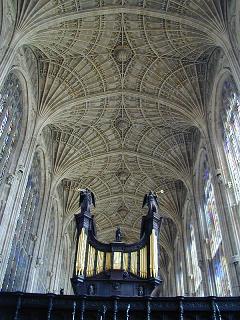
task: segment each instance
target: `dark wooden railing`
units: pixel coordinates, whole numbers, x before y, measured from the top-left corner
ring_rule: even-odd
[[[190,297],[172,297],[162,298],[140,297],[110,297],[58,295],[52,294],[36,294],[16,292],[12,293],[4,292],[0,292],[0,320],[64,320],[148,320],[168,320],[172,319],[179,320],[240,320],[240,297],[229,297],[225,298],[215,297],[194,298]]]

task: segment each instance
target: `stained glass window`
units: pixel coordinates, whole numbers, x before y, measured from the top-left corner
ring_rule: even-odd
[[[237,90],[234,80],[230,78],[223,83],[222,97],[222,110],[221,114],[222,124],[222,133],[224,145],[224,149],[232,182],[235,196],[238,203],[240,199],[240,96]]]
[[[46,242],[44,250],[43,258],[39,268],[40,269],[39,271],[37,287],[37,292],[45,293],[49,291],[50,290],[49,285],[51,278],[53,274],[52,265],[52,259],[54,252],[55,246],[54,239],[55,223],[56,207],[54,204],[52,207],[47,232]]]
[[[210,244],[210,248],[212,257],[214,256],[222,240],[222,236],[220,228],[219,219],[217,212],[215,196],[213,187],[211,174],[205,162],[204,175],[204,209],[207,227],[208,239],[209,237]]]
[[[194,228],[193,224],[191,223],[189,227],[190,231],[190,248],[191,261],[193,278],[194,286],[194,293],[197,295],[199,295],[203,293],[201,284],[202,282],[202,278],[201,269],[199,268],[197,251],[195,235]]]
[[[20,82],[18,78],[12,73],[10,73],[7,78],[5,83],[0,93],[0,184],[2,184],[7,172],[10,162],[11,156],[14,150],[18,140],[22,122],[22,113],[23,105],[22,92]]]
[[[226,259],[223,252],[222,246],[220,245],[212,261],[213,269],[215,277],[216,286],[218,294],[218,295],[223,296],[227,296],[231,294],[229,284],[228,274],[227,265]]]
[[[177,269],[177,295],[184,295],[184,283],[183,272],[182,257],[180,248],[179,243],[177,249],[177,254],[176,258],[177,264],[176,271]]]
[[[33,160],[21,206],[20,212],[12,244],[11,251],[3,284],[3,289],[9,291],[15,291],[17,290],[22,291],[26,290],[27,279],[31,265],[34,248],[37,237],[38,225],[40,217],[40,198],[41,176],[41,168],[39,155],[35,154]]]
[[[228,274],[226,261],[222,247],[222,236],[217,209],[215,196],[211,173],[207,164],[207,161],[205,161],[204,166],[204,210],[208,236],[211,255],[211,263],[213,271],[213,275],[215,282],[216,291],[219,296],[226,296],[230,294],[229,278]]]

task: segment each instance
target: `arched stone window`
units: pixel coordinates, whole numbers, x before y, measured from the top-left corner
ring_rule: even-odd
[[[239,202],[240,200],[240,96],[238,92],[234,81],[232,77],[230,77],[224,81],[222,89],[222,106],[220,116],[221,114],[221,121],[222,135],[224,150],[233,188],[236,201]]]
[[[203,167],[204,172],[203,175],[203,208],[206,227],[207,238],[209,243],[209,249],[211,258],[208,273],[213,275],[216,291],[217,295],[221,296],[225,296],[230,295],[230,287],[229,278],[226,259],[223,250],[222,239],[222,235],[218,213],[216,204],[216,200],[214,188],[212,180],[212,176],[211,172],[209,168],[207,159],[205,159]]]
[[[51,278],[53,275],[52,265],[53,261],[53,257],[55,249],[56,241],[55,237],[56,233],[56,215],[58,210],[57,203],[54,203],[51,210],[50,217],[48,225],[47,234],[45,242],[45,246],[43,255],[42,262],[40,266],[39,274],[37,284],[37,292],[45,293],[49,291],[49,285]]]
[[[188,251],[189,257],[188,262],[190,269],[191,274],[190,275],[190,280],[192,280],[192,291],[193,295],[197,296],[201,296],[205,293],[203,293],[202,280],[202,275],[201,270],[199,266],[199,260],[197,252],[197,248],[196,241],[193,217],[191,217],[191,221],[189,225],[188,232],[189,230],[188,247]]]
[[[184,295],[185,293],[184,281],[183,272],[183,263],[182,258],[183,260],[181,246],[180,241],[178,241],[176,247],[176,256],[175,260],[176,266],[176,281],[177,291],[177,295]]]
[[[6,176],[9,167],[11,163],[13,153],[15,150],[19,137],[22,123],[23,107],[23,99],[21,85],[19,80],[15,74],[10,73],[7,78],[0,92],[0,185],[2,184]]]
[[[41,189],[42,185],[41,172],[41,162],[39,153],[35,153],[33,160],[21,206],[20,212],[12,244],[11,251],[3,284],[3,290],[12,291],[25,291],[28,280],[28,276],[30,269],[35,245],[37,237],[38,227],[40,218],[41,202]]]
[[[212,176],[206,160],[205,159],[204,165],[203,186],[204,190],[203,191],[203,202],[205,218],[207,230],[208,237],[210,244],[210,249],[212,258],[215,254],[222,240],[222,235],[221,233],[219,219],[217,211],[215,193],[214,194],[214,189],[212,181]]]

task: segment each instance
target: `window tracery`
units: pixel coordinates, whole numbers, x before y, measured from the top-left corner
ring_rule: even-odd
[[[207,230],[207,235],[209,240],[209,244],[211,255],[211,264],[213,271],[213,275],[216,287],[216,291],[219,296],[226,296],[231,294],[230,290],[229,277],[228,273],[226,260],[223,249],[222,240],[222,231],[221,233],[219,218],[217,210],[216,201],[212,179],[212,176],[206,160],[204,163],[204,168],[203,185],[204,189],[203,200],[203,205],[206,224]]]
[[[176,277],[177,283],[176,281],[177,287],[177,295],[184,295],[184,288],[185,290],[184,283],[183,265],[182,257],[180,247],[179,241],[176,248],[176,266],[177,264],[176,271]]]
[[[22,123],[23,103],[22,91],[20,82],[18,78],[12,73],[10,73],[7,78],[0,93],[0,186],[6,176],[7,170],[10,164],[11,156],[14,151],[19,138],[20,131]]]
[[[54,244],[55,224],[55,218],[57,207],[58,206],[54,205],[53,204],[48,225],[46,241],[43,257],[43,262],[40,267],[38,279],[37,290],[38,292],[45,293],[49,291],[49,289],[48,285],[50,281],[50,279],[52,275],[52,262],[55,246],[54,248],[55,242]]]
[[[203,295],[202,280],[202,275],[201,270],[199,266],[197,251],[196,240],[195,236],[195,232],[193,222],[192,220],[189,226],[190,236],[189,248],[191,259],[190,258],[191,263],[192,271],[194,286],[194,294],[197,295]]]
[[[219,219],[217,212],[216,203],[213,185],[212,182],[212,177],[209,169],[206,162],[204,164],[204,210],[207,228],[208,238],[210,242],[210,246],[211,256],[213,257],[215,254],[222,240],[222,236],[220,228]]]
[[[232,77],[231,77],[224,81],[222,92],[222,110],[221,114],[223,143],[228,167],[235,196],[237,203],[240,199],[240,142],[240,96],[238,92],[234,81]]]
[[[230,290],[228,272],[227,267],[227,263],[223,250],[222,245],[220,245],[215,255],[212,260],[213,268],[214,273],[215,277],[216,288],[219,295],[226,296],[232,295]]]
[[[27,278],[30,270],[36,239],[37,241],[37,232],[40,216],[40,211],[41,207],[40,205],[41,171],[41,164],[39,155],[37,152],[33,159],[32,166],[29,174],[24,196],[22,202],[13,240],[10,254],[3,284],[3,289],[7,291],[17,290],[24,291],[26,290]],[[40,265],[42,262],[39,258],[36,264]]]

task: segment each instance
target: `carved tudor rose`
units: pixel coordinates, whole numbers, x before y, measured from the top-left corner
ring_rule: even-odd
[[[118,45],[114,50],[114,56],[117,62],[120,63],[125,63],[130,59],[132,55],[132,51],[130,47],[122,45]]]

